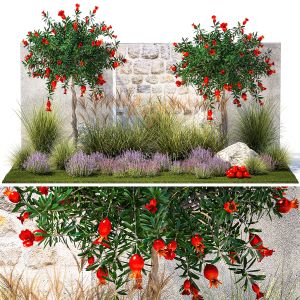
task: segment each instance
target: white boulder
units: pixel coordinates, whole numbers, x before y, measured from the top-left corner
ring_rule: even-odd
[[[258,156],[258,154],[253,150],[249,148],[246,144],[241,142],[236,142],[238,143],[233,144],[218,152],[216,155],[225,161],[230,163],[232,167],[234,165],[240,166],[245,165],[245,163],[249,158]]]

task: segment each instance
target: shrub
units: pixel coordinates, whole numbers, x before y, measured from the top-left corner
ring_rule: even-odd
[[[182,174],[183,172],[182,168],[181,163],[180,161],[174,161],[170,167],[170,173],[175,174]]]
[[[113,171],[113,175],[119,177],[126,177],[124,176],[132,177],[136,177],[153,176],[158,175],[161,169],[161,165],[159,161],[155,161],[151,159],[146,159],[142,153],[138,151],[126,151],[125,153],[117,157],[114,161]]]
[[[216,156],[209,150],[198,147],[191,152],[188,158],[182,162],[182,168],[183,172],[195,174],[197,178],[209,178],[213,176],[224,176],[226,171],[230,167],[230,163],[224,161],[220,158]]]
[[[169,170],[170,164],[171,166],[171,161],[168,155],[166,154],[162,154],[157,152],[153,155],[152,160],[154,161],[160,166],[160,170],[162,171],[166,171]]]
[[[67,162],[74,153],[75,151],[75,147],[73,143],[69,141],[62,141],[62,142],[58,144],[54,147],[52,152],[51,155],[51,162],[52,164],[56,169],[63,170],[65,169],[65,166]]]
[[[111,156],[116,156],[121,154],[125,151],[130,149],[133,150],[146,150],[148,141],[146,131],[136,125],[132,125],[122,126],[121,124],[111,125],[101,125],[98,121],[94,124],[86,124],[85,127],[81,133],[79,139],[82,145],[83,150],[87,153],[100,152],[106,155]]]
[[[25,127],[30,146],[36,151],[44,153],[50,153],[61,136],[62,134],[61,120],[59,118],[54,112],[46,112],[43,107],[38,109],[34,111],[31,115],[27,116],[26,112],[21,112],[21,119]]]
[[[29,147],[25,147],[20,149],[16,152],[13,154],[12,159],[13,168],[18,169],[22,169],[25,162],[32,153],[32,149]]]
[[[66,164],[66,170],[67,174],[73,177],[89,176],[95,173],[97,169],[97,165],[95,159],[89,155],[86,154],[81,151],[79,151],[72,156]]]
[[[268,173],[269,169],[267,164],[259,157],[257,156],[258,157],[254,157],[248,158],[245,164],[248,170],[248,172],[252,175],[260,175]]]
[[[252,149],[259,153],[262,153],[273,144],[278,142],[279,134],[279,129],[275,125],[274,120],[275,110],[275,106],[267,105],[262,106],[251,106],[245,107],[240,110],[239,116],[235,129],[234,135],[237,140],[245,143]]]
[[[48,155],[40,152],[34,152],[29,156],[25,162],[24,161],[23,167],[25,170],[35,174],[45,174],[50,173],[50,167]]]
[[[270,147],[266,150],[266,154],[268,154],[272,159],[275,165],[275,169],[278,170],[285,170],[289,169],[290,157],[289,153],[287,149],[288,148],[281,147],[278,145],[272,145],[274,146]]]

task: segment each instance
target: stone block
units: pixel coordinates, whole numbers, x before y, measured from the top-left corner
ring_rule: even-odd
[[[127,61],[122,67],[121,65],[117,72],[121,74],[131,74],[132,72],[132,63],[131,61]]]
[[[23,248],[21,241],[17,240],[17,236],[15,241],[9,241],[9,242],[3,239],[4,238],[0,239],[0,266],[14,266],[18,263],[22,253],[22,246]]]
[[[10,214],[7,212],[3,210],[0,210],[0,237],[8,237],[12,236],[13,237],[18,235],[21,230],[20,222],[14,214]]]
[[[170,57],[170,45],[168,44],[162,44],[160,47],[161,58],[165,59],[169,59]]]
[[[133,44],[128,47],[128,54],[129,58],[130,58],[134,59],[139,58],[141,50],[140,49],[140,44]]]
[[[158,58],[159,54],[159,49],[157,45],[155,44],[144,44],[142,48],[142,57],[146,59],[154,59]]]
[[[134,63],[133,68],[134,74],[149,74],[151,69],[151,63],[148,61],[143,60],[139,60]]]
[[[34,269],[38,269],[46,267],[51,265],[55,265],[57,261],[56,249],[53,246],[52,248],[48,247],[45,248],[42,246],[35,245],[25,250],[23,254],[23,259],[25,266]]]
[[[132,76],[131,81],[133,84],[141,84],[143,81],[143,76],[142,75],[138,75],[136,76]]]
[[[154,75],[149,75],[151,76],[147,76],[145,79],[146,82],[151,84],[155,84],[158,83],[158,77]]]
[[[137,93],[150,93],[151,89],[151,86],[149,85],[138,85],[137,88]]]
[[[160,74],[164,73],[165,69],[164,62],[163,60],[156,60],[154,61],[153,61],[151,70],[152,74]]]

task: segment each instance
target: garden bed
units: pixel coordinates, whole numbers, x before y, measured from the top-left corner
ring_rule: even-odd
[[[22,170],[11,169],[9,173],[5,177],[2,183],[81,183],[194,183],[198,184],[205,183],[223,183],[227,184],[234,183],[278,183],[282,184],[289,183],[299,183],[295,176],[290,170],[282,171],[277,171],[271,172],[265,175],[259,175],[248,178],[241,179],[222,177],[214,177],[207,179],[198,179],[192,174],[173,174],[169,172],[164,172],[157,176],[151,177],[143,177],[137,178],[127,177],[125,178],[108,175],[97,175],[86,177],[71,177],[64,171],[55,171],[50,174],[52,175],[38,175]]]

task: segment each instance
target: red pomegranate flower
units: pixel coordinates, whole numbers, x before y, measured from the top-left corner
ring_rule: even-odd
[[[260,49],[255,49],[254,48],[253,53],[255,56],[259,56],[261,53],[262,52],[258,50]]]
[[[45,237],[46,236],[40,235],[36,235],[36,233],[41,234],[46,234],[46,232],[40,229],[35,230],[33,231],[34,237],[34,241],[39,242],[43,241]]]
[[[204,299],[200,294],[199,296],[199,291],[197,287],[192,284],[190,288],[190,290],[192,294],[192,300],[202,300]]]
[[[51,71],[51,70],[48,66],[45,70],[45,75],[44,76],[45,78],[49,78]]]
[[[29,45],[28,41],[23,39],[22,42],[24,46],[25,47]]]
[[[216,23],[216,16],[214,15],[211,17],[213,21],[213,23]]]
[[[260,299],[260,298],[264,297],[264,292],[263,294],[260,290],[260,287],[255,283],[252,284],[252,289],[256,294],[256,300]]]
[[[183,284],[183,290],[182,295],[190,295],[190,290],[191,284],[190,280],[186,279]]]
[[[86,90],[86,86],[82,85],[84,86],[81,86],[81,97],[85,94]]]
[[[42,186],[38,188],[40,193],[44,195],[48,195],[49,189],[49,187],[43,186]]]
[[[108,270],[104,267],[102,267],[98,269],[96,275],[99,280],[99,284],[101,285],[105,285],[106,283],[106,279],[108,276]]]
[[[216,287],[217,288],[219,284],[223,284],[218,280],[218,275],[219,273],[217,267],[211,264],[207,264],[204,269],[204,277],[209,280],[210,288],[212,287]]]
[[[104,79],[102,74],[101,74],[99,75],[98,76],[98,82],[96,82],[100,85],[104,85],[106,82]]]
[[[75,8],[76,12],[78,12],[80,8],[80,4],[75,4]]]
[[[103,25],[101,28],[102,31],[106,31],[108,29],[106,25]]]
[[[100,7],[96,6],[95,7],[93,11],[93,14],[97,14],[96,13],[99,8]]]
[[[76,22],[75,21],[72,25],[74,30],[77,31],[78,31],[78,23]]]
[[[195,234],[191,239],[191,243],[195,248],[196,252],[202,254],[203,256],[204,252],[205,248],[206,248],[204,244],[203,243],[203,239],[199,234]]]
[[[261,238],[256,234],[254,234],[250,233],[249,237],[250,241],[250,245],[260,254],[261,258],[260,260],[261,260],[265,257],[272,256],[272,255],[274,251],[275,250],[271,250],[267,248],[263,245],[263,242]]]
[[[258,41],[260,41],[261,42],[264,38],[263,34],[262,36],[258,37]]]
[[[166,246],[164,241],[162,239],[158,239],[153,242],[153,247],[155,251],[156,251],[159,256],[163,256],[164,254],[164,250]]]
[[[220,27],[223,31],[224,32],[228,31],[227,30],[227,25],[229,24],[225,23],[221,23],[220,26]]]
[[[113,63],[113,67],[114,69],[118,67],[120,65],[118,61],[114,61]]]
[[[61,10],[58,12],[58,16],[62,18],[64,21],[66,18],[64,11],[65,10]]]
[[[130,268],[132,272],[131,271],[130,277],[131,279],[135,279],[135,289],[142,289],[142,274],[141,272],[144,267],[144,260],[139,254],[135,254],[133,255],[132,255],[129,261],[129,268]]]
[[[206,75],[203,79],[203,83],[205,86],[208,85],[209,81],[209,77],[207,76]]]
[[[25,220],[29,219],[30,213],[28,212],[24,212],[22,215],[21,213],[19,217],[17,217],[21,222],[21,224],[23,224]]]
[[[33,245],[35,238],[34,234],[28,229],[24,230],[23,229],[19,235],[19,237],[23,242],[23,246],[25,247],[29,247]]]
[[[157,206],[157,200],[155,199],[151,199],[145,206],[145,208],[153,214],[155,214],[158,209]]]
[[[45,38],[42,38],[42,44],[47,45],[49,45],[49,41]]]
[[[94,256],[89,256],[87,261],[89,266],[94,264],[95,263],[95,259]]]
[[[57,85],[57,81],[55,80],[54,79],[51,83],[52,92],[53,91],[55,90]]]
[[[217,88],[214,92],[214,94],[217,100],[219,100],[221,96],[221,91],[218,89]]]
[[[231,264],[235,264],[237,261],[236,256],[237,258],[237,253],[234,251],[230,251],[229,254],[229,256]]]
[[[182,53],[183,57],[188,57],[189,56],[189,52],[184,52]]]
[[[297,199],[291,200],[291,201],[285,198],[281,198],[283,199],[278,200],[276,204],[277,210],[281,213],[286,213],[290,212],[291,209],[298,209],[299,205],[299,204]]]
[[[213,119],[213,112],[210,108],[207,112],[207,119],[208,121],[212,121]]]
[[[183,84],[182,81],[177,80],[175,83],[177,86],[178,87],[179,87]]]
[[[243,21],[243,25],[247,25],[245,24],[250,20],[248,18],[244,18],[246,19]]]
[[[51,103],[50,99],[48,99],[46,105],[46,112],[51,112],[52,111],[51,107]]]
[[[174,65],[173,64],[170,68],[170,70],[174,72],[174,74],[177,70],[177,67]]]
[[[225,203],[224,204],[224,210],[229,213],[231,214],[238,211],[237,208],[238,205],[232,200],[229,201]]]
[[[210,49],[209,54],[212,56],[216,55],[216,50],[214,49]]]

